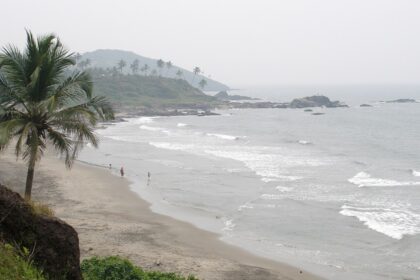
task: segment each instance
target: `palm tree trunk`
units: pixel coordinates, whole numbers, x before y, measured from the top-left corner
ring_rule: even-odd
[[[27,175],[25,191],[25,200],[29,201],[30,199],[31,201],[31,194],[33,182],[35,165],[36,159],[36,149],[35,152],[32,152],[29,159]]]

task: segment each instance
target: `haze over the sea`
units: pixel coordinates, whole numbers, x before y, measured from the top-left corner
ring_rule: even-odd
[[[145,56],[169,60],[189,70],[198,65],[207,75],[234,88],[248,85],[311,84],[418,84],[420,69],[420,39],[417,35],[420,24],[420,2],[415,0],[339,0],[292,0],[287,1],[267,0],[257,1],[187,0],[123,1],[97,0],[87,1],[75,0],[63,7],[63,1],[43,0],[38,1],[24,0],[4,0],[1,5],[8,8],[0,19],[0,45],[12,43],[22,47],[25,39],[22,35],[25,28],[29,28],[36,34],[57,33],[71,50],[83,52],[107,48],[129,50]]]

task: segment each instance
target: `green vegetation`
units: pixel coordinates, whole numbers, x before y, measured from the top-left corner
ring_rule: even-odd
[[[5,47],[0,55],[0,150],[5,149],[9,143],[16,139],[15,153],[28,161],[28,168],[25,192],[25,199],[30,200],[35,167],[36,162],[40,159],[49,142],[59,152],[65,156],[66,165],[70,168],[79,148],[85,141],[90,142],[96,147],[98,142],[93,130],[99,119],[109,119],[113,117],[112,109],[104,97],[92,96],[92,83],[89,73],[75,71],[69,75],[67,70],[75,64],[74,55],[64,48],[59,39],[53,35],[42,36],[37,39],[28,31],[26,48],[22,53],[17,47],[11,46]]]
[[[40,202],[37,202],[32,200],[28,202],[31,208],[33,213],[37,215],[47,216],[50,217],[54,217],[55,215],[53,210],[47,205]]]
[[[81,265],[81,268],[84,280],[199,280],[191,275],[186,278],[173,273],[167,273],[152,271],[144,271],[138,267],[134,266],[129,260],[116,256],[102,258],[96,257],[84,260]]]
[[[215,91],[229,90],[229,87],[208,77],[204,76],[200,68],[195,69],[191,71],[182,68],[178,66],[172,61],[164,61],[161,59],[154,59],[142,56],[132,52],[120,50],[111,50],[97,50],[85,53],[80,56],[77,56],[78,60],[78,67],[85,70],[88,66],[91,68],[101,68],[105,70],[108,69],[110,70],[117,65],[120,60],[124,60],[127,64],[129,66],[137,60],[140,72],[134,70],[136,75],[149,76],[153,72],[156,76],[159,72],[162,77],[178,79],[184,79],[194,87],[199,88],[199,81],[206,78],[207,82],[206,90]],[[131,67],[125,67],[122,72],[125,74],[134,74]],[[88,62],[87,67],[85,64],[86,60]],[[178,71],[183,74],[177,75]],[[200,70],[199,72],[195,71],[194,70]]]
[[[37,268],[33,266],[29,260],[29,251],[25,250],[19,254],[12,246],[8,244],[4,244],[0,242],[0,280],[11,280],[9,279],[18,280],[45,280],[45,279],[41,272]]]
[[[209,107],[217,103],[216,98],[204,94],[200,90],[189,85],[185,80],[151,76],[134,75],[128,74],[124,75],[114,71],[96,68],[89,70],[93,78],[95,85],[93,94],[105,96],[117,107],[134,106],[148,107],[156,108],[160,107],[205,106]],[[140,71],[146,71],[147,69]]]

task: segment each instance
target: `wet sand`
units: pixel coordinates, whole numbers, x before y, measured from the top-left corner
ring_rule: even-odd
[[[191,224],[152,212],[149,208],[149,204],[129,189],[129,180],[112,175],[109,170],[76,162],[71,170],[66,169],[63,162],[52,155],[46,155],[37,166],[34,180],[33,199],[50,205],[58,217],[66,221],[76,229],[79,235],[82,258],[93,256],[120,255],[128,258],[136,264],[148,270],[174,271],[184,275],[193,274],[204,280],[222,279],[227,280],[285,279],[298,280],[316,280],[321,278],[295,267],[256,256],[243,250],[220,241],[218,235],[197,228]],[[24,183],[26,176],[26,167],[21,160],[17,161],[14,156],[4,152],[0,157],[0,181],[16,191],[23,193]]]

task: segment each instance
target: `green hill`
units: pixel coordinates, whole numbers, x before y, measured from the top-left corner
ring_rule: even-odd
[[[88,67],[96,68],[111,69],[116,66],[120,60],[124,60],[127,64],[123,69],[123,73],[131,73],[130,65],[136,58],[139,62],[139,68],[142,68],[146,64],[150,67],[148,71],[149,75],[154,69],[159,76],[170,78],[182,78],[194,87],[199,87],[199,83],[201,79],[205,79],[208,83],[203,90],[212,91],[230,90],[228,86],[204,76],[200,75],[195,76],[192,72],[175,65],[169,68],[165,65],[160,70],[157,66],[157,59],[148,58],[129,51],[117,50],[96,50],[94,51],[84,53],[78,60],[79,62],[89,60],[89,64]],[[139,70],[138,74],[142,75],[146,75],[147,73]],[[176,74],[179,69],[182,73],[182,75],[178,76]]]
[[[108,97],[111,102],[118,108],[141,108],[209,108],[217,103],[216,98],[207,95],[198,89],[193,87],[184,80],[153,76],[146,76],[127,74],[122,74],[102,69],[88,69],[91,74],[94,82],[94,94]]]

